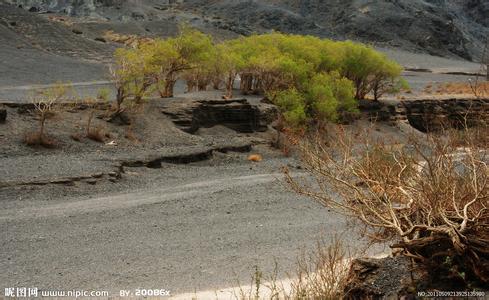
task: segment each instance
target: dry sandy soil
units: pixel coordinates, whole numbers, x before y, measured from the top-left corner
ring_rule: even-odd
[[[290,166],[296,176],[304,176],[298,161],[269,146],[274,131],[259,133],[239,133],[223,126],[202,128],[195,134],[183,133],[168,117],[161,113],[159,106],[179,99],[159,100],[148,104],[144,113],[136,114],[132,126],[112,124],[96,117],[94,127],[101,126],[108,135],[102,144],[85,138],[75,142],[70,136],[83,133],[88,110],[67,109],[48,122],[48,132],[59,141],[56,149],[33,148],[23,144],[24,134],[36,129],[37,116],[14,104],[28,101],[33,91],[58,81],[71,81],[80,95],[94,94],[101,87],[112,87],[106,76],[111,53],[119,45],[94,40],[106,30],[118,30],[124,33],[156,32],[171,34],[180,18],[193,20],[194,14],[188,11],[172,19],[173,12],[161,20],[95,23],[88,20],[73,23],[48,20],[51,14],[35,14],[0,3],[0,100],[9,101],[7,122],[0,125],[0,239],[4,241],[0,251],[0,288],[15,286],[34,286],[43,289],[101,289],[166,288],[174,294],[236,285],[236,279],[248,283],[254,265],[271,272],[276,259],[282,276],[292,269],[302,248],[311,248],[317,239],[330,237],[336,232],[345,231],[345,220],[308,199],[293,194],[282,184],[280,168]],[[448,59],[390,49],[381,49],[413,71],[404,73],[416,96],[430,82],[466,82],[470,76],[442,74],[449,72],[477,73],[479,65],[458,59]],[[385,124],[377,124],[375,132],[380,137],[398,137],[404,134],[402,130]],[[179,82],[177,95],[188,99],[219,98],[220,93],[184,94],[184,86]],[[183,164],[176,157],[190,157],[211,152],[204,160]],[[356,247],[360,246],[358,236],[348,231],[344,241]],[[201,28],[215,31],[221,35],[234,34],[203,22]],[[265,159],[255,164],[246,159],[250,153],[260,153]],[[162,158],[158,167],[147,163]],[[251,146],[249,153],[224,150],[242,150]],[[260,99],[249,99],[255,105]],[[82,33],[73,32],[76,26]]]
[[[119,289],[152,288],[169,288],[173,294],[233,286],[239,281],[248,283],[254,264],[267,272],[272,272],[276,261],[280,267],[279,276],[283,277],[294,268],[295,258],[304,250],[315,246],[312,242],[346,230],[344,219],[308,199],[293,194],[284,186],[280,169],[284,166],[290,166],[296,176],[304,176],[298,161],[269,146],[271,132],[243,134],[222,126],[200,129],[194,135],[183,132],[155,107],[159,103],[148,103],[144,112],[135,116],[131,131],[131,139],[127,138],[128,127],[96,119],[95,127],[100,125],[110,135],[103,144],[82,137],[80,142],[72,140],[71,134],[82,133],[88,111],[71,109],[59,113],[57,117],[48,121],[47,132],[59,142],[57,150],[26,146],[22,141],[24,133],[35,129],[36,115],[14,108],[8,108],[8,121],[1,125],[0,144],[0,216],[1,238],[6,241],[0,252],[0,281],[7,286],[35,286],[45,289],[69,289],[76,288],[109,290],[117,294]],[[185,163],[176,159],[156,165],[143,165],[153,159],[196,155],[214,149],[212,155],[199,162]],[[361,246],[352,231],[347,233],[345,242],[356,247]],[[388,126],[378,126],[379,134],[397,135],[398,131]],[[264,159],[260,164],[247,161],[248,153],[259,153]],[[251,152],[233,152],[244,151],[242,145],[252,145]],[[120,163],[126,163],[121,174]]]

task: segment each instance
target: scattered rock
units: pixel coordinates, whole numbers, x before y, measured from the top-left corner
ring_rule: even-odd
[[[408,121],[411,126],[422,132],[429,132],[438,131],[447,128],[462,128],[466,124],[470,127],[478,125],[483,126],[487,126],[489,122],[489,99],[452,99],[434,100],[430,99],[424,100],[408,100],[397,103],[391,103],[379,101],[363,100],[359,102],[359,110],[372,121],[386,122],[392,125],[396,124],[400,121]]]
[[[78,34],[83,34],[83,33],[80,29],[74,28],[72,30],[73,33]]]
[[[489,125],[489,99],[449,99],[445,100],[425,100],[403,101],[402,104],[405,109],[407,118],[411,126],[423,132],[429,132],[438,131],[447,128],[463,128],[466,123],[469,127],[476,126],[485,126]]]
[[[261,155],[257,154],[253,154],[249,156],[248,155],[248,160],[254,162],[259,162],[263,160],[261,159],[263,159]]]
[[[73,180],[69,178],[59,178],[51,180],[50,179],[49,183],[54,184],[68,184],[73,182]]]
[[[131,123],[131,119],[127,113],[123,112],[119,112],[113,114],[107,118],[105,119],[108,123],[109,122],[119,125],[130,125]],[[99,118],[103,118],[106,116],[99,116]]]
[[[2,123],[6,122],[7,115],[7,111],[6,108],[0,107],[0,123]]]
[[[98,41],[104,43],[106,43],[107,42],[105,38],[103,37],[97,37],[93,40]]]
[[[94,185],[98,182],[97,181],[96,179],[87,179],[86,182],[87,184]]]

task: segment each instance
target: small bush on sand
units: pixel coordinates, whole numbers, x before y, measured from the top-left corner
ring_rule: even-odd
[[[126,129],[125,134],[125,138],[134,143],[139,143],[140,141],[134,132],[133,127],[134,126],[130,126]]]
[[[53,138],[45,134],[42,135],[41,136],[39,132],[29,132],[25,134],[24,139],[24,143],[29,146],[41,146],[45,148],[54,148],[58,147],[58,142]]]
[[[90,130],[86,136],[90,139],[94,141],[102,143],[105,142],[106,138],[106,134],[102,127],[100,126],[99,126],[95,128],[91,130]]]
[[[108,100],[110,91],[106,89],[102,89],[98,91],[96,98],[88,98],[84,99],[82,103],[88,108],[88,114],[87,119],[85,136],[91,139],[96,141],[103,142],[103,133],[100,127],[99,127],[94,130],[92,129],[92,125],[97,105],[105,104]]]
[[[60,83],[51,88],[42,91],[33,97],[32,101],[39,119],[39,123],[37,132],[26,134],[25,139],[26,144],[33,146],[38,145],[50,148],[54,147],[56,144],[53,138],[46,135],[46,125],[47,121],[56,115],[62,104],[59,102],[68,95],[69,88],[67,85]]]
[[[271,273],[265,273],[255,265],[250,286],[240,286],[238,290],[234,292],[234,299],[246,300],[287,299],[317,299],[332,300],[341,299],[348,277],[350,263],[354,257],[347,249],[338,237],[334,237],[326,243],[325,241],[318,242],[316,249],[310,252],[301,254],[297,260],[297,269],[289,275],[291,279],[285,280],[278,280],[278,264],[275,265],[275,270]]]

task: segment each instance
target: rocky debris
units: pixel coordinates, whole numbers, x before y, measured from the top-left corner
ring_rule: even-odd
[[[402,299],[401,297],[409,294],[412,283],[411,270],[412,268],[409,259],[401,256],[389,257],[381,259],[366,258],[356,259],[352,262],[349,273],[347,283],[344,289],[345,299],[349,300],[360,299]],[[412,273],[414,279],[419,278],[420,274]]]
[[[434,131],[438,131],[447,128],[463,128],[466,123],[468,127],[479,126],[489,126],[489,99],[448,99],[446,100],[425,100],[403,101],[402,104],[405,108],[407,118],[411,126],[423,132]]]
[[[170,117],[176,126],[184,131],[192,134],[198,131],[201,127],[208,128],[217,125],[222,125],[242,133],[249,133],[259,131],[266,131],[270,123],[277,117],[278,113],[277,109],[272,105],[265,104],[251,105],[246,99],[228,100],[206,100],[176,99],[161,108],[162,113]]]
[[[0,106],[0,123],[2,123],[6,122],[7,115],[7,111],[5,107]]]
[[[385,122],[391,125],[395,125],[400,121],[405,121],[407,118],[405,109],[402,103],[389,103],[378,101],[365,100],[361,100],[359,103],[359,108],[362,114],[364,114],[370,121],[377,122]]]
[[[106,116],[105,114],[103,115],[98,116],[98,118],[104,119],[108,122],[114,123],[114,124],[123,126],[124,125],[131,125],[131,119],[127,113],[122,111],[111,115],[107,117]]]
[[[391,125],[395,125],[402,121],[408,121],[411,126],[420,131],[425,132],[437,131],[450,128],[462,128],[466,123],[469,127],[480,126],[489,126],[489,99],[447,99],[437,100],[427,99],[425,100],[421,99],[419,100],[393,101],[375,101],[363,100],[359,102],[359,108],[362,114],[372,121],[376,121],[385,122]]]
[[[121,161],[121,166],[126,167],[138,167],[157,168],[161,168],[162,163],[179,164],[186,164],[208,160],[212,158],[214,152],[228,153],[229,152],[249,152],[252,148],[252,144],[245,142],[223,145],[212,147],[204,147],[180,152],[176,154],[171,154],[161,155],[151,154],[141,159],[126,159]]]
[[[98,181],[104,179],[108,175],[109,181],[114,182],[121,178],[121,173],[118,171],[113,171],[106,174],[99,172],[92,174],[84,175],[69,177],[59,177],[37,180],[39,179],[18,180],[0,181],[0,189],[5,188],[17,186],[40,185],[47,185],[51,184],[56,185],[72,185],[76,182],[85,182],[91,185],[97,184]]]

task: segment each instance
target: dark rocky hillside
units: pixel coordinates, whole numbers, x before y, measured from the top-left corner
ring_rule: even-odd
[[[161,0],[3,0],[34,12],[56,12],[114,22],[151,22],[164,20],[170,18],[187,21],[198,27],[209,27],[238,34],[247,34],[272,30],[295,33],[309,34],[340,39],[354,39],[384,47],[393,47],[445,56],[456,56],[478,62],[486,38],[489,34],[489,2],[485,0],[380,0],[376,1],[360,0]]]
[[[197,7],[208,14],[217,15],[231,23],[234,28],[245,28],[250,31],[272,29],[288,32],[308,33],[345,39],[356,39],[386,46],[400,47],[409,50],[423,50],[429,53],[447,56],[455,55],[468,59],[477,60],[484,41],[489,32],[489,2],[482,0],[431,0],[427,1],[417,0],[381,0],[377,1],[357,0],[285,0],[241,1],[221,0],[223,1],[191,0],[186,2],[187,7]]]

